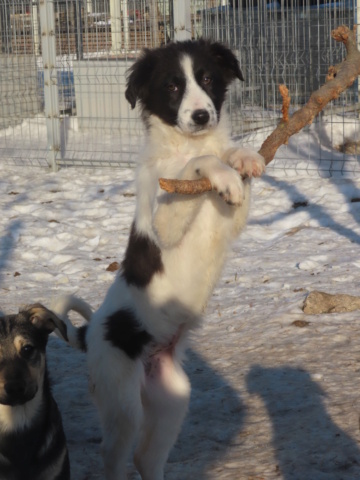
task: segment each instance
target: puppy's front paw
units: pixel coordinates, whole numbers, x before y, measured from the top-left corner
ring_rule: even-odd
[[[213,189],[217,191],[219,195],[224,201],[230,205],[240,206],[243,202],[244,198],[244,188],[242,180],[240,176],[232,169],[225,165],[221,168],[218,168],[209,174],[209,179],[213,187]]]
[[[235,148],[229,155],[227,160],[229,165],[237,171],[241,176],[246,177],[257,177],[262,175],[265,171],[265,161],[263,157],[259,154],[253,150],[240,148]]]

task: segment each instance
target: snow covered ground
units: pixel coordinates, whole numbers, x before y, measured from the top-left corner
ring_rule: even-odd
[[[189,413],[178,441],[171,454],[166,471],[166,480],[276,480],[354,480],[360,478],[360,352],[359,313],[306,316],[301,309],[308,291],[316,289],[332,293],[359,294],[360,260],[360,178],[327,178],[293,175],[277,177],[272,173],[254,181],[252,207],[247,229],[233,246],[227,265],[210,301],[201,328],[195,331],[186,366],[193,388]],[[37,301],[49,305],[52,298],[62,293],[77,293],[97,308],[116,273],[106,270],[112,262],[121,260],[126,244],[135,203],[132,169],[88,170],[69,168],[52,174],[40,169],[20,168],[1,165],[0,173],[0,310],[5,313],[16,312],[20,305]],[[85,355],[70,348],[52,335],[47,349],[54,394],[62,413],[71,457],[73,480],[104,479],[99,449],[101,438],[96,412],[88,393]],[[295,320],[307,320],[308,324],[301,329]],[[132,480],[139,478],[129,465]]]

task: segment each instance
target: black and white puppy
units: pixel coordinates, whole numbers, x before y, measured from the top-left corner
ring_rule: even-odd
[[[24,308],[16,315],[0,316],[0,479],[5,480],[70,480],[70,468],[67,448],[60,413],[51,392],[46,364],[45,352],[49,333],[57,327],[66,339],[66,332],[62,328],[63,324],[57,320],[54,314],[38,303]]]
[[[126,97],[133,108],[139,102],[146,129],[146,142],[139,159],[136,174],[137,197],[136,212],[121,270],[101,306],[92,316],[90,323],[74,334],[65,315],[70,342],[87,350],[91,389],[98,408],[103,430],[102,450],[107,480],[125,480],[127,476],[127,462],[136,443],[135,464],[143,480],[162,480],[168,454],[176,440],[188,407],[191,386],[181,364],[189,330],[195,326],[221,272],[229,246],[245,225],[249,206],[250,177],[262,175],[265,161],[256,152],[238,147],[232,143],[223,105],[227,88],[233,80],[243,79],[237,59],[231,51],[221,44],[200,40],[173,43],[161,48],[145,51],[132,67],[127,82]],[[185,196],[168,194],[159,189],[159,177],[182,179],[208,178],[215,190],[206,194]],[[65,314],[67,310],[58,306],[54,313]]]

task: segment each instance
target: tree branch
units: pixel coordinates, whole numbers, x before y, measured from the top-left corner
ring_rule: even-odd
[[[351,30],[346,26],[343,25],[332,31],[332,36],[335,41],[344,43],[347,53],[346,57],[340,64],[330,67],[326,79],[326,83],[317,90],[312,93],[307,103],[289,118],[288,111],[290,100],[286,86],[280,86],[280,91],[283,98],[282,119],[276,128],[263,143],[258,153],[264,157],[266,165],[272,161],[278,149],[281,145],[287,144],[289,138],[298,132],[307,125],[311,124],[316,116],[320,113],[329,102],[338,98],[341,93],[351,86],[360,74],[360,53],[357,47],[356,36],[356,26]],[[203,178],[198,180],[178,180],[160,179],[159,181],[161,188],[171,193],[197,194],[212,190],[211,182],[207,179]]]
[[[286,123],[289,121],[289,116],[290,98],[288,88],[284,85],[279,85],[279,90],[283,100],[282,110],[283,118],[283,122]]]

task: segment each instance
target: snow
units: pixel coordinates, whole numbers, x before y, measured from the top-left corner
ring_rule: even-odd
[[[335,480],[360,478],[360,337],[358,333],[358,312],[308,316],[301,311],[307,292],[315,289],[333,293],[358,294],[360,269],[360,179],[353,176],[327,178],[287,171],[283,175],[269,168],[269,173],[253,181],[253,198],[248,225],[229,253],[229,259],[206,310],[202,327],[195,331],[186,364],[193,388],[189,413],[166,468],[166,480],[208,479],[255,480],[267,479],[304,480]],[[132,168],[92,170],[67,167],[54,174],[44,170],[2,164],[0,182],[0,308],[3,313],[15,313],[21,305],[38,301],[48,305],[54,297],[64,293],[74,293],[81,296],[95,308],[99,306],[116,273],[106,270],[110,263],[121,260],[126,244],[135,204]],[[88,392],[85,355],[72,349],[52,334],[47,350],[54,395],[61,410],[70,452],[73,480],[104,479],[100,454],[101,437],[96,412]],[[129,463],[130,479],[139,479]],[[301,329],[296,320],[307,321]]]

